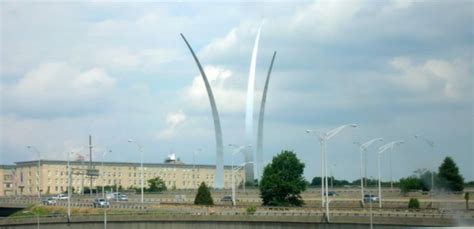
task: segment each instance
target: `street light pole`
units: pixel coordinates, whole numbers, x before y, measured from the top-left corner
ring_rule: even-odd
[[[394,147],[405,142],[401,140],[398,141],[396,141],[390,142],[380,147],[379,146],[378,159],[378,180],[379,198],[379,208],[382,208],[382,201],[381,184],[381,179],[380,162],[381,154],[385,151],[390,149],[392,152]]]
[[[334,177],[335,177],[333,173],[333,169],[331,169],[337,167],[336,164],[332,164],[331,168],[330,166],[330,171],[331,185],[332,190],[334,187],[333,185],[334,181]]]
[[[322,152],[324,163],[323,162],[324,172],[325,193],[326,215],[328,223],[330,219],[329,214],[329,204],[328,185],[328,179],[327,175],[328,173],[327,169],[328,161],[326,145],[327,147],[327,141],[339,133],[339,132],[348,127],[352,127],[354,128],[358,126],[355,124],[346,124],[333,129],[321,135],[322,134],[317,134],[318,137],[322,146]],[[310,130],[306,130],[307,133],[311,133],[316,131]]]
[[[320,142],[321,160],[321,175],[320,179],[321,187],[321,206],[322,208],[325,206],[324,193],[325,188],[324,187],[324,148],[324,139],[313,130],[308,130],[310,129],[306,130],[306,133],[311,134],[315,134],[318,138]]]
[[[244,153],[243,150],[251,146],[238,146],[234,144],[229,144],[229,147],[233,148],[234,150],[231,155],[231,160],[232,164],[231,169],[231,174],[232,186],[231,184],[232,192],[232,203],[234,207],[236,204],[235,195],[235,181],[234,162],[234,155],[238,153]],[[247,164],[251,164],[249,163],[244,163],[244,167]],[[245,188],[245,184],[244,182],[244,186]]]
[[[195,165],[196,165],[195,160],[195,155],[197,152],[201,152],[203,150],[200,148],[196,149],[198,150],[193,151],[193,188],[196,187],[196,183],[195,180],[196,182],[195,176],[196,178]]]
[[[104,187],[105,179],[104,181],[105,174],[105,170],[104,163],[105,157],[107,153],[111,153],[113,151],[111,150],[107,150],[109,151],[104,151],[102,154],[102,160],[101,167],[103,171],[102,174],[101,178],[102,182],[101,181],[102,185],[102,195],[103,199],[106,199],[105,194]]]
[[[380,165],[380,161],[381,153],[378,153],[377,157],[378,161],[378,186],[379,202],[379,208],[383,207],[382,206],[382,201],[381,184],[381,180]]]
[[[237,200],[236,199],[235,188],[236,190],[235,184],[236,180],[235,177],[235,173],[239,171],[239,170],[244,168],[247,164],[253,164],[254,162],[252,161],[250,162],[245,162],[241,164],[238,168],[234,169],[232,169],[232,180],[233,196],[233,201]],[[245,176],[244,175],[243,180],[245,180]],[[245,193],[245,190],[244,191]]]
[[[362,144],[354,142],[359,145],[360,153],[360,173],[361,179],[360,177],[361,189],[361,200],[362,206],[364,203],[364,182],[367,178],[366,177],[366,173],[363,177],[363,169],[365,166],[365,172],[367,166],[365,162],[364,164],[363,158],[364,154],[366,157],[367,151],[369,146],[378,141],[383,141],[383,138],[374,138]]]
[[[70,155],[74,153],[75,152],[71,152],[67,153],[67,161],[68,181],[68,185],[67,192],[68,190],[67,206],[67,210],[68,222],[70,222],[71,218],[71,211],[70,207],[71,197],[71,172],[70,159]]]
[[[435,147],[434,141],[431,140],[423,136],[419,135],[414,135],[415,139],[420,139],[424,141],[430,146],[432,153],[433,155],[435,151],[434,147]],[[431,172],[431,192],[433,192],[435,187],[434,184],[434,168]]]
[[[36,152],[38,156],[37,168],[36,179],[37,192],[40,203],[41,201],[41,166],[40,162],[41,158],[41,153],[36,147],[29,145],[27,148]]]
[[[143,162],[143,153],[142,146],[133,140],[132,139],[128,139],[128,142],[131,143],[135,143],[137,146],[140,152],[140,156],[141,174],[141,200],[142,206],[144,203],[144,185]]]

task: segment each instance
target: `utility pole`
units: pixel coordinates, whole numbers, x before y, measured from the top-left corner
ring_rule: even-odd
[[[89,135],[89,149],[90,161],[89,168],[90,170],[94,169],[92,167],[92,148],[93,148],[92,144],[91,135]],[[91,197],[92,195],[93,181],[93,177],[91,173],[90,175],[90,186],[89,190]]]

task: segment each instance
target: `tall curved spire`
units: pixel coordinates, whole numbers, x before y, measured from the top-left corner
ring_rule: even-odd
[[[250,145],[247,150],[245,154],[245,162],[251,162],[253,158],[253,119],[254,97],[255,80],[256,62],[259,42],[261,29],[263,24],[261,24],[258,30],[254,45],[250,66],[247,93],[246,106],[245,127],[246,145]],[[245,171],[246,181],[254,182],[254,167],[252,163],[247,163],[245,166]]]
[[[223,142],[222,131],[218,112],[217,108],[211,87],[209,83],[206,75],[198,59],[190,45],[186,39],[183,34],[180,34],[190,51],[198,67],[204,82],[211,106],[214,123],[215,130],[216,148],[216,167],[214,188],[223,188],[224,184],[224,178],[223,174],[224,170],[223,155]]]
[[[256,163],[256,170],[257,172],[256,177],[259,178],[259,177],[262,173],[263,169],[263,132],[264,118],[266,99],[270,77],[277,51],[274,51],[273,55],[267,75],[264,88],[260,109],[258,126],[257,141]]]

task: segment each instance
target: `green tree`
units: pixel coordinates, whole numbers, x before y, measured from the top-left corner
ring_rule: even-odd
[[[205,183],[203,182],[202,182],[198,189],[194,202],[194,204],[199,205],[213,205],[213,200],[209,189]]]
[[[418,209],[420,208],[420,204],[417,198],[410,198],[408,205],[408,208],[413,209]]]
[[[321,186],[321,182],[322,178],[320,177],[314,177],[312,180],[310,185],[313,186]]]
[[[306,182],[303,176],[303,172],[305,165],[297,158],[295,153],[285,150],[274,157],[271,163],[265,166],[259,187],[260,195],[262,199],[263,205],[276,206],[302,206],[304,203],[300,195],[306,188]]]
[[[423,185],[421,181],[418,177],[414,176],[412,176],[405,178],[401,178],[399,184],[400,188],[402,193],[406,193],[412,190],[421,190],[423,189]]]
[[[432,174],[432,172],[428,170],[425,169],[415,170],[415,174],[417,174],[422,185],[422,188],[420,188],[424,191],[427,191],[432,190],[432,175],[433,177],[433,182],[436,182],[437,176],[437,174],[436,173]]]
[[[148,192],[159,192],[167,190],[167,188],[165,183],[160,177],[156,177],[147,181],[149,187],[145,190]]]
[[[460,175],[459,170],[459,169],[454,161],[451,157],[446,157],[443,162],[439,168],[438,177],[439,187],[443,188],[450,191],[462,191],[464,188],[464,178]]]

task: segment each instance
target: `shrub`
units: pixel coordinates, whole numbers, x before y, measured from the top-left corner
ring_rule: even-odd
[[[420,208],[420,204],[417,198],[412,198],[409,200],[408,207],[408,208],[413,209],[418,209]]]
[[[209,189],[204,182],[202,182],[198,189],[194,202],[194,204],[199,205],[213,205],[213,200]]]
[[[464,194],[464,198],[466,202],[466,210],[469,210],[469,201],[470,197],[469,192],[467,192]]]
[[[251,206],[246,208],[246,213],[249,215],[253,215],[256,211],[257,210],[256,206]]]

